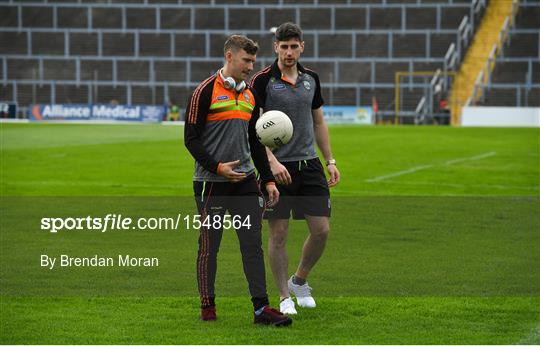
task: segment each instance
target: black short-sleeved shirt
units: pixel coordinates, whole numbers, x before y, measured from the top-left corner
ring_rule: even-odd
[[[281,72],[276,59],[274,63],[254,75],[250,83],[261,99],[264,112],[272,110],[279,110],[288,115],[292,122],[294,129],[293,135],[289,143],[273,151],[277,159],[282,162],[305,160],[317,157],[313,124],[312,110],[320,108],[324,103],[321,93],[319,77],[315,72],[304,67],[297,63],[299,75],[295,84],[291,83]]]

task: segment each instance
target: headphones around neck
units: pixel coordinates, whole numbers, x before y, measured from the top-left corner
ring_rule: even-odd
[[[241,82],[237,84],[233,77],[226,77],[226,79],[222,73],[222,69],[219,70],[219,75],[223,82],[225,88],[229,90],[233,89],[237,91],[236,92],[240,93],[246,88],[246,84],[245,81],[241,81]]]

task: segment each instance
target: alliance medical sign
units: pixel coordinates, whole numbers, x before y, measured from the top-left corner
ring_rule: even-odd
[[[149,122],[154,123],[161,122],[166,113],[166,106],[140,105],[133,106],[121,105],[96,104],[90,105],[64,104],[36,104],[29,107],[29,119],[35,121],[45,121],[49,120],[54,121],[69,121],[73,120],[84,121],[118,121]]]

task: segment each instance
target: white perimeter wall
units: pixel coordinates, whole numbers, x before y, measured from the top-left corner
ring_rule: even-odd
[[[461,122],[462,126],[474,126],[497,127],[540,127],[540,108],[496,107],[463,107]]]

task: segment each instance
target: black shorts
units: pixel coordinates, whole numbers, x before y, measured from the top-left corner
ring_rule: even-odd
[[[281,162],[287,169],[292,179],[291,185],[284,185],[276,184],[280,193],[280,198],[278,204],[272,208],[267,208],[264,215],[264,219],[289,219],[292,211],[293,219],[305,219],[305,215],[312,216],[323,216],[330,217],[331,213],[330,193],[323,166],[318,158],[313,159],[289,162]]]

